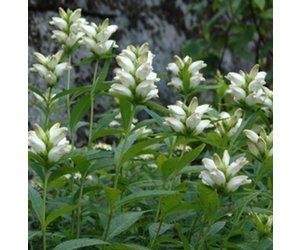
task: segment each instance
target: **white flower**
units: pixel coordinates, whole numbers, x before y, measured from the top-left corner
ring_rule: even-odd
[[[71,148],[70,149],[70,145],[59,145],[54,147],[49,151],[48,156],[48,160],[51,162],[55,162],[59,160],[65,153],[69,152]]]
[[[227,93],[231,94],[235,102],[241,104],[245,104],[249,106],[260,107],[265,111],[268,116],[272,110],[273,100],[273,96],[272,91],[265,87],[266,81],[265,83],[266,72],[259,72],[259,65],[255,65],[248,74],[242,71],[239,73],[230,72],[226,77],[231,83],[228,88]]]
[[[268,135],[265,130],[262,127],[259,135],[253,131],[245,128],[244,132],[246,136],[246,137],[251,141],[247,143],[248,147],[248,150],[255,156],[259,158],[263,158],[266,156],[272,156],[273,154],[273,131]]]
[[[28,144],[31,148],[34,153],[41,153],[45,151],[46,150],[46,146],[44,142],[38,137],[35,131],[29,131],[28,134]]]
[[[117,62],[120,67],[127,72],[131,72],[134,71],[135,67],[133,63],[128,57],[123,56],[119,55],[121,56],[117,56],[116,59]]]
[[[94,54],[98,56],[101,56],[106,54],[112,48],[116,48],[118,47],[115,41],[116,40],[109,40],[112,34],[116,32],[119,26],[115,25],[109,25],[109,19],[105,19],[98,27],[95,23],[87,24],[80,24],[81,30],[85,35],[82,39],[81,42],[83,44]]]
[[[176,56],[174,58],[175,62],[169,63],[166,69],[170,71],[173,75],[170,82],[167,84],[174,86],[179,92],[183,92],[185,94],[192,91],[198,87],[202,81],[206,80],[205,79],[202,74],[199,70],[207,66],[204,62],[200,60],[198,61],[192,62],[191,58],[187,56],[182,60],[180,57]],[[183,81],[185,81],[185,85],[183,85]],[[185,77],[185,79],[182,78]]]
[[[221,136],[228,135],[226,136],[231,137],[235,135],[242,122],[242,117],[241,119],[242,113],[242,109],[238,108],[234,113],[232,116],[228,113],[226,112],[221,112],[218,119],[223,119],[217,122],[216,123],[216,127],[215,132],[219,134]]]
[[[169,125],[170,126],[174,129],[175,132],[183,132],[185,131],[185,127],[183,123],[179,120],[175,118],[170,117],[166,117],[168,118],[165,118],[165,124]]]
[[[112,93],[125,96],[130,97],[132,97],[133,96],[131,91],[125,86],[121,84],[119,84],[115,83],[117,84],[112,84],[112,85],[109,90],[110,93]]]
[[[65,153],[70,151],[71,147],[68,140],[66,138],[67,128],[63,127],[61,129],[59,123],[55,123],[49,130],[45,132],[38,124],[34,124],[34,131],[28,131],[28,144],[32,152],[36,154],[40,154],[45,157],[51,162],[55,162],[59,160]]]
[[[69,8],[66,13],[62,8],[59,8],[59,13],[60,17],[53,17],[51,22],[50,20],[50,24],[55,26],[59,29],[57,30],[53,30],[53,33],[52,38],[56,40],[64,46],[64,47],[71,48],[78,42],[79,42],[82,37],[84,34],[79,27],[80,27],[87,24],[86,20],[84,18],[80,18],[81,16],[81,9],[77,9],[74,11],[69,10]]]
[[[152,61],[154,56],[149,50],[149,45],[146,43],[141,46],[137,47],[130,45],[117,56],[116,59],[117,63],[121,68],[115,69],[116,76],[113,78],[121,83],[112,85],[109,91],[110,93],[122,95],[128,97],[130,97],[132,101],[140,102],[144,102],[154,98],[158,97],[158,90],[155,84],[160,78],[157,78],[157,74],[153,72]]]
[[[170,125],[175,131],[176,132],[181,132],[196,136],[203,132],[203,130],[207,128],[212,127],[212,125],[209,120],[202,120],[202,118],[203,114],[209,112],[211,109],[208,104],[206,104],[198,106],[198,100],[195,96],[191,101],[189,106],[187,107],[186,105],[179,101],[177,101],[175,105],[168,105],[168,108],[170,112],[171,117],[165,118],[166,122],[166,124]],[[185,129],[176,130],[171,124],[169,120],[171,119],[172,122],[175,119],[179,120],[181,125],[183,125]]]
[[[242,185],[250,184],[251,182],[251,181],[247,176],[243,175],[239,176],[236,176],[231,179],[227,184],[227,188],[230,192],[234,192],[235,191]]]
[[[235,161],[230,164],[230,156],[227,150],[225,150],[222,159],[216,154],[214,154],[213,159],[205,158],[202,161],[206,170],[202,171],[199,176],[204,184],[213,187],[213,188],[224,189],[228,192],[232,192],[238,189],[239,186],[251,183],[247,176],[242,175],[240,176],[235,176],[241,169],[243,167],[248,163],[247,158],[241,157]]]

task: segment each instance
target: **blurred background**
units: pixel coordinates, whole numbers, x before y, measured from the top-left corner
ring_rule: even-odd
[[[272,63],[273,59],[272,46],[273,25],[272,0],[152,0],[54,0],[50,1],[40,0],[29,0],[29,21],[28,31],[29,67],[34,63],[33,52],[37,51],[47,55],[55,52],[60,48],[50,37],[54,28],[49,25],[52,16],[58,16],[58,7],[74,9],[81,8],[83,17],[98,24],[108,16],[111,24],[119,25],[119,30],[111,37],[116,40],[119,47],[116,51],[117,54],[129,44],[138,45],[148,41],[151,50],[156,56],[153,63],[155,71],[161,74],[161,80],[158,84],[160,97],[159,102],[165,105],[172,103],[177,99],[175,92],[166,85],[168,78],[166,67],[168,63],[172,62],[174,55],[184,56],[189,55],[195,60],[204,60],[208,66],[203,70],[204,76],[208,81],[213,82],[218,69],[224,75],[231,71],[237,72],[241,69],[249,71],[254,64],[259,63],[262,70],[268,73],[267,78],[268,86],[272,85]],[[74,66],[72,84],[79,86],[90,84],[93,68],[88,64],[78,67]],[[29,97],[29,127],[40,119],[38,111],[31,104],[33,97]],[[45,90],[45,85],[36,74],[29,73],[29,83]],[[75,63],[79,61],[89,53],[82,47],[75,55]],[[101,112],[111,105],[105,99],[97,104],[97,109]],[[201,102],[212,102],[212,95],[204,93],[200,95]],[[56,115],[62,120],[65,112],[61,112]]]

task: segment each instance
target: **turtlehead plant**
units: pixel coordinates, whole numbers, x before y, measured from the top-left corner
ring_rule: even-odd
[[[258,134],[253,131],[248,129],[244,130],[244,132],[249,141],[248,140],[247,146],[248,144],[248,150],[255,156],[259,158],[272,157],[273,155],[273,131],[268,135],[263,127],[262,129],[261,127],[260,133]]]
[[[216,189],[221,190],[225,190],[225,192],[234,192],[242,185],[250,184],[251,180],[245,175],[241,175],[237,176],[236,175],[248,162],[245,157],[241,157],[234,161],[230,163],[230,156],[227,150],[225,149],[222,160],[217,153],[213,155],[213,159],[205,158],[202,161],[206,170],[202,171],[199,176],[204,184]]]
[[[109,25],[109,20],[107,17],[102,23],[98,25],[92,22],[91,24],[81,24],[81,30],[83,31],[84,35],[82,38],[81,43],[85,45],[88,50],[95,56],[98,58],[106,54],[110,51],[111,48],[117,48],[118,46],[115,40],[110,39],[111,35],[117,31],[118,27],[117,25]]]
[[[148,43],[144,43],[143,45],[137,47],[130,45],[125,49],[116,58],[117,64],[121,67],[114,70],[116,75],[114,79],[120,82],[118,83],[114,83],[109,90],[109,92],[117,96],[125,97],[136,103],[142,103],[154,98],[158,97],[158,89],[155,84],[159,79],[156,74],[153,70],[152,63],[154,56],[149,49]]]
[[[240,73],[230,72],[226,77],[230,82],[229,88],[227,92],[233,97],[234,101],[240,104],[245,104],[249,106],[259,105],[265,109],[272,109],[273,101],[272,102],[273,94],[271,90],[264,86],[266,84],[265,79],[267,73],[263,71],[259,71],[259,65],[255,65],[248,74],[241,70]]]
[[[242,117],[243,113],[242,109],[238,108],[239,109],[236,109],[232,116],[227,112],[221,112],[219,115],[219,122],[218,120],[215,124],[215,128],[216,126],[215,132],[221,136],[226,136],[230,138],[231,137],[235,135],[243,120],[241,117]]]
[[[166,69],[171,72],[173,76],[172,75],[171,81],[167,84],[173,86],[176,90],[185,95],[191,92],[197,88],[205,79],[200,71],[203,68],[207,66],[202,60],[195,61],[193,62],[191,57],[187,56],[183,59],[176,55],[174,58],[176,62],[169,63]]]
[[[195,136],[200,134],[207,128],[213,127],[210,120],[206,119],[202,119],[204,114],[210,111],[211,107],[207,104],[199,105],[198,100],[195,96],[187,107],[182,101],[177,101],[175,105],[170,105],[168,106],[170,117],[166,117],[164,123],[172,128],[176,132],[183,135],[191,136]]]
[[[56,54],[47,56],[42,55],[41,53],[35,52],[34,54],[35,58],[38,63],[39,64],[33,64],[32,68],[29,69],[33,72],[37,72],[43,79],[45,79],[49,87],[52,87],[56,85],[61,77],[65,71],[71,67],[67,62],[61,62],[60,63],[63,52],[64,51],[60,50]]]
[[[60,127],[60,123],[55,123],[49,130],[45,131],[37,124],[33,124],[34,130],[28,132],[28,144],[32,153],[40,155],[45,158],[51,163],[56,162],[66,153],[70,151],[71,147],[66,137],[68,130],[66,127]]]
[[[76,46],[81,39],[84,35],[84,34],[81,30],[81,25],[85,24],[86,26],[87,22],[85,18],[81,18],[81,9],[77,9],[73,11],[69,9],[68,8],[66,12],[63,8],[59,7],[59,13],[60,17],[53,17],[51,21],[49,23],[59,29],[51,31],[53,34],[51,38],[55,39],[58,43],[62,44],[64,49],[69,50]]]

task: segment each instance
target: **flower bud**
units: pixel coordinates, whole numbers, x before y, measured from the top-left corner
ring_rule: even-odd
[[[250,181],[247,176],[243,175],[241,176],[236,176],[231,179],[227,184],[227,187],[228,191],[233,192],[237,190],[241,185],[249,184],[251,183],[251,179]]]

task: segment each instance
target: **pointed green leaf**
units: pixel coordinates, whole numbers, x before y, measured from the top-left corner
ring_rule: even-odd
[[[45,224],[47,224],[44,226],[47,226],[53,221],[59,217],[70,212],[74,209],[80,206],[78,205],[69,205],[71,206],[67,206],[56,210],[52,212],[47,216]]]
[[[88,95],[81,97],[81,99],[77,102],[73,108],[71,113],[70,124],[70,129],[73,133],[75,131],[75,127],[80,120],[86,113],[89,109],[90,105],[90,96]]]
[[[110,243],[97,239],[84,238],[80,239],[75,239],[66,241],[56,246],[53,250],[69,250],[78,249],[84,247],[100,245],[107,245]]]
[[[43,215],[42,217],[43,210],[43,204],[42,199],[40,195],[33,187],[29,185],[28,196],[29,194],[29,199],[31,202],[32,203],[32,207],[37,217],[40,222],[41,224],[43,219]]]

